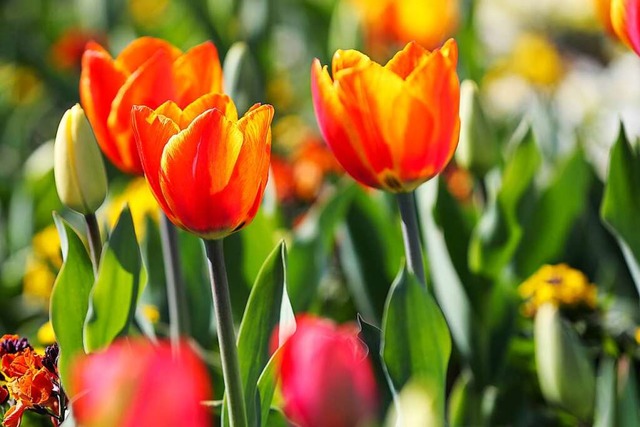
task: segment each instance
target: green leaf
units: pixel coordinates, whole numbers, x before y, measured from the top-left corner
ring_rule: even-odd
[[[132,218],[128,206],[122,212],[118,221],[108,241],[103,250],[97,277],[91,293],[88,313],[84,327],[84,343],[86,352],[93,352],[106,347],[117,337],[126,334],[130,323],[134,316],[141,283],[141,272],[142,264],[140,252],[134,231]]]
[[[293,318],[292,310],[285,290],[286,276],[286,259],[285,244],[280,242],[265,261],[259,273],[250,295],[240,328],[238,338],[238,348],[240,375],[242,380],[249,425],[257,425],[257,414],[260,408],[256,408],[257,390],[258,380],[270,357],[269,346],[273,332],[278,326],[280,335],[294,331],[291,322]]]
[[[614,358],[607,356],[600,363],[596,386],[595,409],[595,414],[593,424],[594,427],[616,427],[616,395],[617,384],[616,373],[616,362]]]
[[[631,358],[625,356],[619,359],[618,364],[618,389],[619,391],[617,413],[617,420],[619,425],[627,427],[636,427],[640,426],[640,401],[638,391],[637,375]]]
[[[381,320],[388,288],[394,277],[403,253],[403,247],[402,238],[394,210],[387,208],[383,193],[367,194],[359,188],[347,212],[345,227],[341,228],[341,249],[338,253],[346,279],[347,284],[358,310],[363,317],[379,325]]]
[[[640,164],[640,151],[636,148],[632,147],[627,138],[622,125],[616,142],[612,148],[609,166],[609,174],[601,207],[601,217],[609,226],[613,233],[617,237],[639,293],[640,293],[640,235],[637,231],[637,219],[640,215]]]
[[[474,232],[470,243],[469,254],[469,263],[471,270],[489,277],[497,277],[504,267],[511,261],[520,241],[522,234],[522,230],[517,217],[517,212],[520,202],[531,183],[540,163],[541,159],[531,128],[524,122],[514,134],[515,148],[503,171],[500,188],[497,195],[489,203],[487,210],[480,220]]]
[[[270,427],[287,427],[291,425],[291,424],[284,414],[280,410],[276,408],[270,408],[268,412],[268,418],[265,426]]]
[[[445,381],[448,363],[451,351],[451,340],[445,320],[436,303],[419,281],[403,267],[392,285],[386,304],[383,322],[381,352],[389,378],[397,394],[410,379],[423,381],[433,387],[437,394],[432,396],[438,417],[444,426]]]
[[[474,327],[477,323],[477,319],[466,291],[463,285],[450,257],[443,233],[434,220],[433,211],[438,191],[438,180],[433,180],[421,186],[416,192],[418,208],[423,225],[423,233],[432,280],[434,293],[445,315],[457,348],[467,360],[471,360],[475,349],[472,344]]]
[[[535,355],[537,375],[542,393],[546,400],[562,406],[574,415],[584,421],[589,421],[593,413],[593,407],[595,384],[595,374],[587,352],[574,329],[566,323],[560,316],[559,309],[552,304],[546,303],[537,311],[534,323]]]
[[[83,325],[87,314],[90,293],[94,280],[93,269],[90,258],[82,241],[70,225],[54,212],[53,217],[60,237],[64,261],[54,284],[51,296],[50,316],[56,338],[60,348],[60,356],[58,366],[63,387],[70,391],[70,367],[73,360],[77,355],[84,354],[83,335]]]
[[[338,187],[334,194],[323,203],[317,204],[307,213],[303,223],[296,228],[291,247],[288,253],[287,271],[289,296],[296,312],[306,311],[312,301],[330,258],[334,236],[334,232],[338,224],[343,221],[348,207],[357,189],[356,184],[351,182]]]
[[[260,410],[260,426],[265,427],[268,423],[269,412],[275,393],[278,381],[278,366],[280,362],[281,349],[276,350],[276,351],[268,362],[258,380],[257,388],[258,387]]]
[[[544,191],[538,201],[534,204],[530,220],[526,222],[521,244],[516,255],[516,264],[522,277],[527,277],[534,273],[542,264],[553,261],[560,255],[565,247],[566,240],[576,220],[583,211],[586,203],[591,179],[590,168],[584,157],[582,150],[576,150],[574,154],[557,170],[556,175],[551,183]]]
[[[368,323],[358,314],[357,320],[360,330],[358,336],[361,341],[364,342],[368,349],[374,372],[379,389],[380,407],[380,415],[382,415],[391,402],[393,393],[389,387],[381,354],[381,339],[382,331],[375,326]]]

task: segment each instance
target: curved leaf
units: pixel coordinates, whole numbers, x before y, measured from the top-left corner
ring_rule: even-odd
[[[91,352],[99,350],[110,344],[116,337],[126,334],[130,323],[134,316],[141,283],[141,272],[142,264],[140,252],[134,231],[132,218],[128,206],[122,212],[118,221],[108,241],[103,250],[97,277],[91,293],[89,309],[84,326],[84,342],[86,351]]]

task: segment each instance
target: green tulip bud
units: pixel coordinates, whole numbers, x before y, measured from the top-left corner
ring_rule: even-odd
[[[107,177],[102,157],[93,132],[82,108],[77,103],[63,115],[57,131],[54,147],[54,172],[56,187],[59,197],[63,204],[73,210],[85,215],[93,213],[98,209],[106,197],[107,187]]]
[[[460,92],[460,115],[461,123],[459,143],[455,156],[458,164],[478,176],[483,177],[499,160],[499,151],[494,133],[481,104],[476,83],[470,80],[466,80],[461,83]]]
[[[575,331],[565,323],[560,316],[558,309],[555,305],[548,303],[538,309],[535,319],[534,335],[535,343],[535,355],[538,378],[543,396],[547,401],[560,405],[583,421],[588,421],[592,418],[595,395],[595,373],[591,362]]]

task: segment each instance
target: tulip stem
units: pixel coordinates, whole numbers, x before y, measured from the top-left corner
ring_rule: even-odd
[[[237,353],[236,342],[227,276],[225,265],[222,239],[216,240],[208,240],[204,239],[211,282],[214,308],[215,312],[223,375],[226,390],[225,390],[229,411],[229,426],[234,427],[247,427],[247,419]]]
[[[160,227],[162,248],[165,273],[170,329],[170,336],[173,349],[178,349],[179,340],[182,334],[188,334],[188,328],[187,307],[185,287],[181,272],[181,264],[178,246],[178,236],[177,231],[166,215],[162,212],[160,222]]]
[[[92,260],[94,275],[97,276],[102,247],[102,243],[100,231],[97,219],[94,213],[84,214],[85,221],[87,228],[87,235],[91,260]]]
[[[420,233],[418,225],[414,191],[407,193],[397,193],[397,199],[401,218],[403,238],[407,265],[409,270],[414,273],[423,286],[426,286],[426,282],[424,268],[422,246],[420,239]]]

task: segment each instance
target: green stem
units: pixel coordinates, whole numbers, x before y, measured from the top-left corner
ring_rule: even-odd
[[[234,427],[244,427],[248,426],[238,360],[235,335],[224,256],[222,240],[208,240],[204,240],[207,255],[212,289],[212,293],[217,325],[218,337],[223,374],[229,411],[229,426]]]
[[[89,245],[90,255],[92,261],[94,274],[97,276],[102,247],[102,243],[99,226],[96,217],[94,213],[84,215],[85,221],[87,228],[87,236]]]
[[[398,193],[397,198],[402,224],[402,232],[406,257],[408,269],[414,274],[425,287],[426,283],[424,268],[422,246],[420,239],[420,233],[417,220],[415,197],[414,192],[408,193]]]
[[[189,325],[188,327],[186,293],[184,284],[181,273],[181,265],[178,247],[178,237],[176,229],[164,213],[161,213],[160,227],[166,285],[169,314],[170,332],[170,336],[173,347],[177,349],[181,334],[188,335]]]

